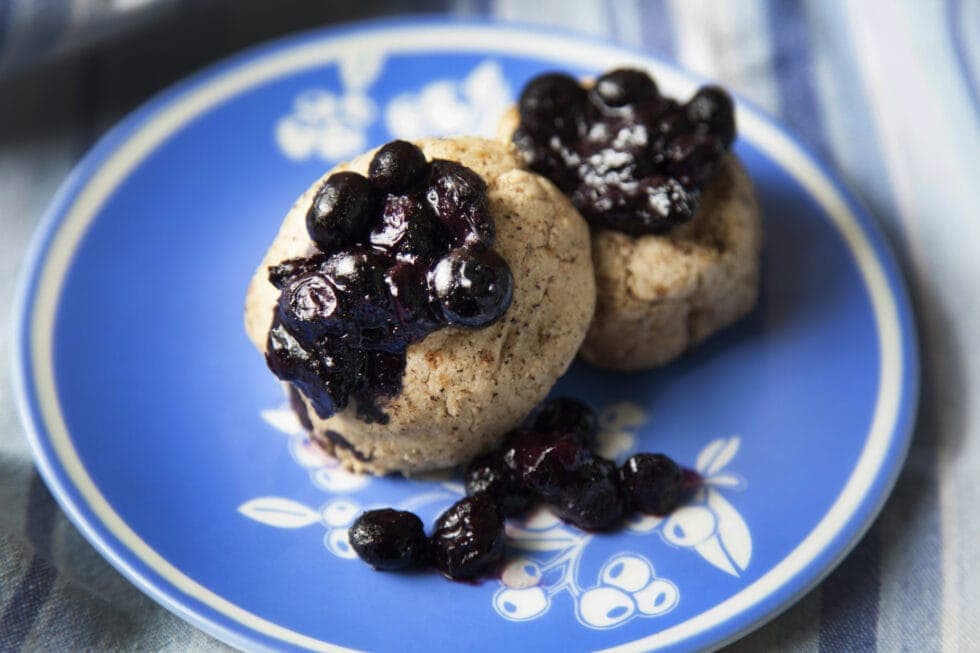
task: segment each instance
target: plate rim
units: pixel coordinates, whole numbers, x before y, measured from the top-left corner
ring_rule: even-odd
[[[209,65],[157,93],[119,121],[76,164],[55,195],[35,231],[22,264],[13,307],[13,388],[18,410],[38,470],[67,516],[106,560],[151,598],[197,627],[234,646],[252,649],[291,643],[251,628],[181,590],[121,541],[95,513],[82,494],[80,505],[71,494],[80,491],[63,468],[64,461],[45,448],[52,445],[35,387],[34,362],[30,344],[37,287],[49,261],[51,245],[82,190],[131,136],[179,99],[201,91],[208,82],[276,55],[324,42],[382,32],[456,29],[545,36],[615,52],[618,56],[661,69],[687,81],[702,82],[706,79],[648,52],[571,31],[519,22],[437,16],[405,16],[348,23],[308,30],[255,45]],[[837,196],[869,246],[894,305],[900,362],[898,399],[894,421],[879,468],[848,518],[824,546],[785,582],[748,607],[708,627],[665,646],[675,646],[707,639],[715,631],[727,631],[702,645],[720,647],[743,636],[778,616],[832,572],[867,532],[887,500],[904,465],[915,424],[919,398],[920,366],[915,319],[905,280],[893,251],[878,224],[847,186],[804,142],[751,102],[738,95],[739,117],[748,116],[783,139]],[[826,205],[781,158],[762,147],[829,215]],[[313,640],[319,649],[350,650],[330,643]],[[643,644],[648,637],[613,646],[615,650]],[[883,346],[877,314],[874,310],[877,345]],[[871,303],[873,299],[864,270],[860,270]],[[746,620],[737,629],[724,627],[741,619]],[[394,48],[397,52],[408,52],[422,48]],[[856,255],[848,242],[844,242],[849,254]],[[798,578],[805,580],[787,592]],[[810,533],[830,514],[829,509]],[[138,569],[146,565],[150,574]]]

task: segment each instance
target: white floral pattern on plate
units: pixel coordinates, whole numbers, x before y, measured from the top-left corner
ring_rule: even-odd
[[[499,616],[512,621],[536,620],[550,609],[554,595],[566,591],[574,600],[578,623],[593,629],[611,629],[639,617],[654,617],[668,613],[680,602],[681,591],[673,581],[658,575],[649,557],[628,551],[616,552],[605,561],[595,582],[584,587],[579,580],[579,564],[594,536],[563,523],[546,508],[540,508],[527,517],[507,524],[508,550],[516,553],[506,563],[491,604]],[[694,466],[705,482],[692,498],[666,518],[638,515],[628,521],[625,531],[642,537],[655,533],[670,547],[692,550],[720,571],[736,577],[750,565],[753,540],[748,526],[735,507],[722,495],[723,491],[744,490],[748,483],[740,476],[725,469],[739,451],[739,436],[711,440],[698,455]],[[276,409],[262,411],[263,421],[289,437],[289,450],[294,460],[309,473],[311,482],[330,497],[320,508],[311,507],[287,497],[262,496],[243,503],[237,510],[247,518],[276,528],[295,529],[319,523],[325,528],[324,547],[340,559],[356,559],[347,537],[348,527],[363,510],[379,506],[364,505],[351,496],[371,484],[373,477],[349,473],[309,441],[287,403]],[[636,430],[647,421],[642,408],[628,401],[611,404],[599,412],[598,452],[620,463],[635,451]],[[405,511],[429,506],[446,507],[464,494],[463,485],[447,473],[435,473],[426,478],[430,487],[403,500],[397,507]]]
[[[392,99],[385,110],[385,124],[393,137],[404,139],[465,134],[491,136],[495,134],[499,119],[511,102],[511,90],[498,62],[486,59],[468,73],[462,80],[440,79],[427,84],[417,92],[401,94]]]
[[[379,55],[364,53],[353,53],[339,60],[339,72],[343,88],[342,93],[334,93],[322,88],[309,89],[296,96],[293,101],[292,111],[277,121],[274,132],[280,151],[288,158],[295,161],[303,161],[315,156],[326,161],[335,162],[362,152],[367,146],[367,128],[377,120],[378,108],[367,92],[381,71],[384,59]]]

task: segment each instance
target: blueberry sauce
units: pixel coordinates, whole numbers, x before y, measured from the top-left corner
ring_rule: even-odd
[[[518,103],[520,123],[512,138],[531,169],[552,180],[594,227],[618,230],[632,236],[662,233],[693,218],[701,191],[717,170],[720,160],[736,136],[733,104],[729,95],[717,86],[704,86],[685,105],[661,96],[653,79],[644,71],[619,68],[601,75],[589,90],[575,79],[562,73],[546,73],[534,78],[524,87]]]
[[[522,516],[535,502],[544,502],[561,520],[587,531],[608,531],[616,528],[633,511],[663,516],[672,511],[703,484],[697,472],[682,468],[664,454],[635,454],[620,467],[590,450],[597,428],[596,414],[585,404],[569,397],[549,399],[531,418],[527,427],[512,431],[499,448],[475,458],[463,472],[467,495],[440,515],[427,545],[429,563],[452,580],[471,580],[495,572],[503,558],[505,538],[504,518]],[[372,530],[367,538],[372,548],[361,544],[363,537],[354,545],[355,531],[350,540],[359,556],[377,569],[400,568],[383,566],[391,559],[396,566],[409,557],[418,565],[415,557],[417,534],[412,525],[412,538],[406,529],[392,528],[389,541],[380,529]],[[363,520],[376,513],[411,514],[390,510],[366,512],[353,526],[356,530]]]
[[[492,249],[495,235],[494,224],[488,208],[485,182],[476,172],[456,162],[436,159],[428,162],[419,147],[404,141],[394,141],[380,148],[370,162],[368,177],[351,172],[333,173],[319,188],[306,216],[307,231],[319,250],[313,256],[288,260],[269,268],[269,280],[280,292],[267,342],[267,363],[274,374],[308,399],[318,417],[327,418],[354,402],[358,418],[369,423],[388,423],[381,404],[401,392],[407,346],[446,326],[482,328],[500,319],[512,302],[513,278],[507,262]]]

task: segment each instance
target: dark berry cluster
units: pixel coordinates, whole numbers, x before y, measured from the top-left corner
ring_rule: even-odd
[[[722,157],[736,136],[732,98],[717,86],[703,86],[685,105],[661,96],[653,79],[644,71],[620,68],[601,75],[590,90],[582,87],[578,81],[566,74],[550,73],[537,76],[525,86],[519,100],[520,125],[512,138],[533,170],[551,179],[594,226],[618,230],[631,235],[662,233],[694,216],[702,186],[713,176]]]
[[[267,343],[267,362],[272,372],[308,397],[319,417],[326,418],[355,401],[359,418],[368,422],[388,421],[378,401],[400,393],[408,346],[445,325],[482,328],[499,319],[512,303],[513,277],[505,260],[492,249],[496,230],[488,208],[485,183],[478,173],[456,162],[437,159],[428,162],[417,145],[395,140],[379,149],[370,163],[368,177],[350,171],[332,174],[320,187],[306,217],[307,231],[319,250],[315,256],[288,260],[269,269],[269,280],[281,291]]]
[[[511,432],[501,448],[474,459],[465,470],[466,497],[452,506],[438,518],[434,533],[426,540],[420,521],[413,514],[386,509],[366,512],[350,528],[350,542],[359,556],[377,569],[401,569],[430,563],[451,579],[473,579],[496,569],[502,557],[504,544],[504,518],[522,515],[536,501],[546,502],[561,519],[585,530],[610,530],[633,510],[662,516],[672,511],[701,481],[696,472],[684,470],[664,454],[635,454],[620,467],[590,450],[596,436],[596,417],[589,407],[571,398],[557,398],[546,402],[526,427]]]

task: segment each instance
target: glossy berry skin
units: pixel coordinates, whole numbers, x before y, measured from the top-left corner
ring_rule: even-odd
[[[320,187],[306,216],[306,225],[310,237],[322,251],[329,252],[363,242],[373,225],[381,198],[379,191],[363,176],[353,172],[338,172],[330,176]]]
[[[685,479],[684,471],[670,458],[662,454],[641,453],[633,456],[624,463],[620,470],[621,483],[633,507],[641,512],[656,515],[666,515],[677,507],[681,497]]]
[[[380,509],[365,512],[357,518],[348,531],[348,538],[352,547],[360,558],[378,570],[384,571],[401,570],[419,566],[427,559],[427,541],[421,520],[414,513],[389,509]]]
[[[704,86],[689,101],[685,108],[686,116],[690,122],[701,127],[702,131],[716,137],[721,141],[724,148],[728,148],[734,140],[736,133],[736,128],[733,103],[730,95],[723,89],[717,86]]]
[[[494,451],[476,458],[467,465],[464,475],[465,487],[468,495],[484,493],[491,497],[497,502],[505,516],[511,517],[523,514],[533,501],[533,495],[528,489],[518,482],[511,470],[504,462],[500,452]]]
[[[581,401],[568,397],[556,397],[546,401],[542,406],[531,425],[531,429],[540,432],[550,433],[571,434],[581,444],[587,446],[594,441],[597,431],[597,419],[594,411]]]
[[[446,250],[445,235],[421,196],[417,195],[389,195],[385,201],[382,212],[381,221],[370,233],[369,240],[373,248],[400,262],[412,263],[431,259]]]
[[[479,493],[456,502],[437,519],[434,532],[429,539],[430,558],[436,568],[449,578],[459,580],[474,579],[492,572],[498,568],[503,556],[505,539],[503,515],[495,500],[487,494]]]
[[[597,79],[592,90],[593,95],[604,105],[611,108],[618,108],[626,105],[653,100],[659,97],[657,86],[647,73],[633,69],[617,69],[604,74]]]
[[[599,457],[595,458],[577,467],[574,474],[562,489],[557,499],[552,501],[562,519],[584,530],[595,531],[607,530],[616,526],[626,512],[627,502],[619,482],[618,470],[612,462]]]
[[[374,155],[369,165],[369,177],[375,186],[388,193],[400,193],[418,186],[424,181],[428,172],[428,165],[424,155],[420,148],[413,144],[402,140],[395,140],[381,147]]]
[[[505,445],[502,458],[505,464],[520,484],[547,500],[555,499],[564,488],[574,481],[578,468],[592,459],[594,454],[579,443],[572,434],[539,433],[534,431],[520,430],[512,434]]]
[[[664,233],[694,217],[702,188],[714,177],[720,162],[736,134],[730,97],[717,87],[704,87],[685,105],[661,96],[653,79],[643,70],[617,69],[600,76],[587,94],[576,81],[564,75],[548,74],[534,79],[525,87],[519,107],[521,121],[512,138],[530,168],[554,182],[594,227],[617,230],[632,236]]]
[[[432,171],[426,196],[427,202],[449,237],[450,246],[457,247],[467,244],[480,244],[485,247],[491,248],[495,240],[495,226],[489,211],[486,195],[486,185],[483,179],[472,170],[456,162],[438,159],[434,159],[431,163]]]
[[[432,274],[432,287],[447,320],[455,325],[473,328],[484,327],[498,320],[510,306],[513,295],[513,279],[509,266],[495,251],[484,249],[459,248],[452,251],[437,263]]]

